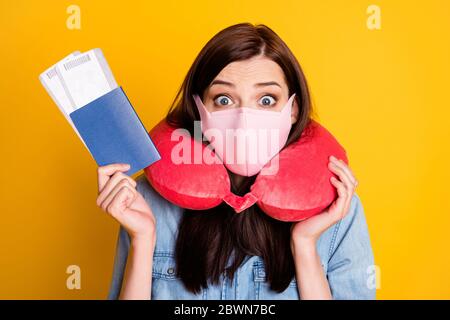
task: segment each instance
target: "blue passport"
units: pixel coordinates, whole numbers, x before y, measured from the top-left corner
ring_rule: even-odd
[[[125,174],[130,175],[150,165],[161,158],[148,133],[131,104],[122,87],[118,87],[84,106],[70,113],[70,117],[92,155],[99,166],[115,163],[126,163],[130,164],[130,168]]]

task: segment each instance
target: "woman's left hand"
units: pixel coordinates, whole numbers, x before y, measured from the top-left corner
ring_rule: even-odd
[[[291,246],[293,251],[297,245],[301,244],[301,246],[308,244],[314,245],[314,248],[317,240],[324,231],[344,217],[348,212],[355,189],[358,183],[349,167],[343,161],[331,156],[328,166],[331,171],[336,174],[339,178],[331,177],[331,183],[337,188],[338,197],[326,210],[319,214],[293,224],[291,230]]]

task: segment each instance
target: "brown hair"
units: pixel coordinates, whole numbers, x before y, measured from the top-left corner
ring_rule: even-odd
[[[247,255],[257,255],[263,259],[270,288],[278,292],[284,291],[295,274],[294,262],[290,248],[290,228],[292,223],[278,221],[266,215],[256,204],[237,215],[227,204],[223,203],[217,207],[202,211],[185,209],[180,224],[175,249],[176,271],[188,290],[197,294],[202,287],[207,288],[208,282],[217,284],[223,271],[231,279]],[[229,27],[216,34],[203,48],[196,58],[188,72],[173,102],[166,119],[171,125],[187,129],[193,134],[194,121],[200,121],[200,116],[192,98],[193,93],[201,95],[221,70],[231,62],[245,60],[262,54],[277,63],[283,71],[287,82],[290,96],[294,93],[299,109],[298,119],[291,129],[286,146],[297,140],[310,121],[312,110],[309,91],[305,77],[297,60],[285,43],[275,32],[265,25],[253,25],[249,23],[241,23]],[[237,187],[231,178],[232,192],[241,196],[248,192],[256,177],[248,177]],[[227,261],[233,255],[231,264],[227,269]],[[231,177],[233,172],[227,171]]]

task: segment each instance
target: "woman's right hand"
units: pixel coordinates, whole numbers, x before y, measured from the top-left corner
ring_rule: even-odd
[[[136,189],[136,182],[130,177],[123,173],[129,170],[129,164],[116,163],[108,165],[98,167],[98,188],[99,192],[96,203],[103,210],[108,213],[120,223],[127,231],[130,236],[132,241],[150,241],[154,245],[156,238],[156,221],[152,211],[143,197]]]

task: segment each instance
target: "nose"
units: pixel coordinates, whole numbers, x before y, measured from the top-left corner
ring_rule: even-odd
[[[250,108],[257,109],[257,102],[252,99],[252,97],[241,96],[241,97],[239,100],[239,102],[238,107],[240,108],[245,107]]]

